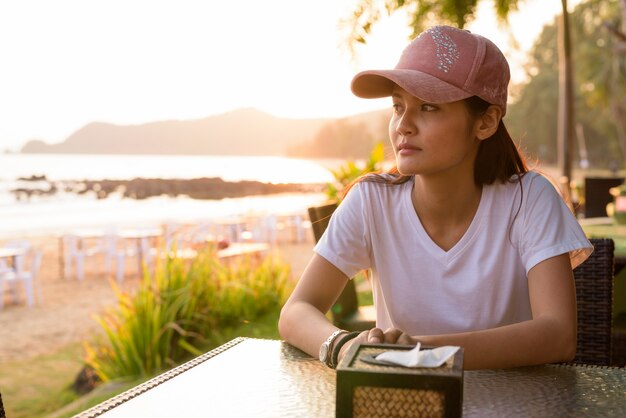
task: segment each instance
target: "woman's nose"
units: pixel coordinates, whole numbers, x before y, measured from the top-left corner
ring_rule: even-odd
[[[417,130],[416,126],[414,122],[408,113],[404,113],[403,115],[399,117],[397,121],[396,128],[397,133],[402,134],[400,135],[406,136],[414,134]]]

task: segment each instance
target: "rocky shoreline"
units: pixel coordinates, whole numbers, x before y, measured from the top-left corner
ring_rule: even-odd
[[[324,192],[326,185],[322,184],[265,183],[256,181],[247,181],[227,182],[220,178],[169,179],[149,178],[136,178],[128,180],[110,180],[50,181],[44,176],[35,176],[17,179],[20,185],[10,191],[19,200],[27,200],[34,196],[45,196],[54,195],[60,192],[82,194],[93,193],[99,199],[107,198],[111,194],[119,194],[126,198],[139,199],[165,195],[170,197],[185,196],[195,199],[218,199],[282,193],[319,193]]]

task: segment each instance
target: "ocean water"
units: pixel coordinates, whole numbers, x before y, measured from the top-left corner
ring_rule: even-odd
[[[282,157],[184,156],[16,154],[2,154],[0,158],[0,239],[63,233],[72,229],[97,226],[152,226],[170,222],[193,223],[231,218],[239,216],[273,214],[277,215],[306,214],[306,207],[324,202],[326,196],[321,193],[292,193],[212,200],[199,200],[182,197],[173,198],[164,196],[138,200],[112,195],[104,199],[98,199],[92,194],[78,195],[61,191],[48,196],[35,196],[27,200],[18,200],[10,190],[21,187],[43,187],[48,183],[18,180],[35,176],[45,176],[48,181],[150,178],[182,179],[206,177],[219,177],[227,181],[252,180],[274,183],[324,183],[334,180],[330,170],[341,164],[342,160],[311,160]]]
[[[315,183],[331,181],[332,176],[328,169],[341,164],[342,160],[315,160],[281,157],[225,156],[181,156],[159,155],[102,155],[80,154],[0,154],[0,182],[9,181],[21,177],[29,177],[33,175],[44,175],[50,180],[115,179],[129,179],[137,177],[149,178],[182,179],[205,177],[220,177],[226,181],[249,180],[278,183]]]

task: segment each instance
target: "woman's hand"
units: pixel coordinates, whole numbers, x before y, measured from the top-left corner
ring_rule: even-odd
[[[416,345],[418,341],[417,339],[405,333],[398,329],[391,328],[383,332],[380,328],[374,328],[370,330],[361,332],[358,336],[343,345],[338,355],[338,363],[343,358],[348,350],[353,344],[357,343],[366,344],[364,343],[375,344],[382,343],[397,344]]]
[[[366,343],[368,338],[368,332],[370,331],[362,331],[358,336],[347,342],[342,346],[339,352],[338,356],[337,365],[341,361],[351,346],[356,343]]]
[[[380,328],[373,328],[366,333],[368,333],[366,342],[371,343],[405,344],[410,345],[414,345],[419,341],[415,338],[403,332],[402,330],[394,328],[390,328],[383,332]]]

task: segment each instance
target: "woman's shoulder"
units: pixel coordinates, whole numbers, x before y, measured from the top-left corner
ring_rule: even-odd
[[[517,208],[521,202],[525,202],[524,206],[530,201],[534,201],[540,199],[558,200],[561,196],[556,183],[555,183],[542,173],[535,171],[530,171],[518,176],[514,175],[507,181],[503,183],[495,183],[489,186],[489,191],[485,196],[492,196],[491,199],[506,205],[512,205]]]
[[[535,171],[529,171],[523,176],[522,181],[522,185],[530,191],[540,194],[544,192],[555,193],[561,196],[561,192],[559,186],[556,180],[552,178],[547,174],[541,172]]]
[[[403,176],[395,173],[387,172],[377,173],[373,172],[371,173],[365,174],[362,178],[363,181],[368,182],[388,184],[392,184],[396,183],[400,179],[412,179],[412,176]]]
[[[371,189],[369,190],[386,189],[397,190],[406,187],[412,187],[413,177],[403,177],[390,173],[368,173],[359,179],[359,181],[354,185],[358,186],[362,189]]]
[[[551,188],[558,191],[558,186],[556,182],[548,176],[538,171],[531,170],[520,175],[514,175],[509,178],[509,180],[502,185],[506,189],[512,190],[512,191],[520,189],[520,183],[524,191],[528,191],[532,190],[539,191],[547,188]]]
[[[380,202],[389,200],[396,201],[408,190],[412,190],[413,178],[408,178],[404,181],[398,182],[398,177],[392,174],[384,173],[371,173],[362,177],[359,181],[355,183],[346,196],[346,198],[350,198],[355,199],[357,195],[360,196],[358,199],[371,202]]]

